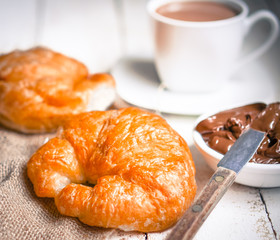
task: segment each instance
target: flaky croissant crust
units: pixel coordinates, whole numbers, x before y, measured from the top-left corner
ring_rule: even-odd
[[[80,114],[74,117],[65,124],[56,137],[50,140],[44,145],[32,156],[27,165],[28,175],[33,184],[37,197],[55,197],[55,203],[60,213],[69,216],[77,217],[83,222],[89,225],[110,228],[117,228],[127,231],[133,230],[147,232],[163,230],[175,224],[194,199],[196,191],[195,174],[195,168],[190,151],[185,141],[160,116],[134,108],[126,108],[121,110],[99,111]],[[83,185],[86,183],[94,184],[95,186]]]
[[[114,87],[115,83],[114,79],[108,74],[101,74],[89,75],[88,70],[85,65],[73,59],[51,50],[41,47],[37,47],[24,51],[16,51],[0,56],[0,123],[8,127],[21,132],[31,133],[48,132],[56,130],[68,116],[86,111],[92,91],[98,86],[103,83],[110,85]]]

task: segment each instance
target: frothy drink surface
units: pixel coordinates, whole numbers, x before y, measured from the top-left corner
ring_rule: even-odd
[[[213,21],[220,20],[230,18],[236,16],[238,12],[226,5],[221,3],[211,2],[206,2],[200,1],[202,2],[174,2],[168,3],[159,7],[156,12],[163,16],[170,18],[177,19],[175,20],[192,21],[198,22]]]

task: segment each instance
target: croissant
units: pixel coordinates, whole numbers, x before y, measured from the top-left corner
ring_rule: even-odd
[[[85,65],[73,59],[48,49],[41,47],[37,47],[24,51],[16,51],[0,56],[0,124],[12,129],[22,132],[29,133],[38,133],[55,131],[69,116],[91,110],[105,110],[113,101],[115,97],[115,82],[112,76],[108,74],[99,74],[89,75],[88,71]]]
[[[171,128],[165,120],[159,116],[139,109],[131,107],[118,110],[100,111],[79,114],[66,122],[62,128],[58,130],[57,136],[46,143],[32,156],[27,165],[28,176],[33,184],[36,196],[55,198],[55,203],[59,212],[64,215],[77,217],[85,224],[107,228],[117,228],[127,231],[139,231],[144,232],[161,231],[175,224],[192,202],[196,193],[195,168],[190,151],[187,144],[181,136]]]

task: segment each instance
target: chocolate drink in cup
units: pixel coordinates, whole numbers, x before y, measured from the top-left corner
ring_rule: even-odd
[[[196,2],[174,2],[168,3],[159,7],[157,11],[160,15],[178,20],[187,21],[201,22],[210,21],[215,21],[235,17],[239,12],[235,9],[230,7],[222,3],[214,2],[207,2],[200,1]]]
[[[258,11],[249,15],[249,8],[243,1],[229,0],[225,1],[217,0],[192,1],[180,0],[175,1],[169,0],[150,0],[147,5],[147,9],[151,17],[152,35],[154,46],[154,58],[156,69],[162,84],[171,92],[189,94],[206,93],[219,91],[228,85],[234,73],[242,66],[255,59],[268,50],[278,37],[278,21],[276,16],[272,13],[266,10]],[[250,33],[253,26],[257,25],[262,20],[268,21],[271,26],[271,30],[264,42],[245,56],[241,52],[246,35]]]

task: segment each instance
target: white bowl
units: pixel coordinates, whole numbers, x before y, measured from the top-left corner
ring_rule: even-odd
[[[264,164],[252,163],[248,162],[242,169],[237,176],[235,182],[241,184],[253,187],[267,188],[274,187],[280,187],[280,164]],[[209,147],[203,139],[200,133],[194,129],[198,123],[212,115],[216,114],[214,113],[212,114],[206,114],[199,117],[196,122],[193,132],[193,137],[195,145],[202,154],[207,164],[214,170],[216,170],[218,162],[222,159],[224,155],[216,151]]]

